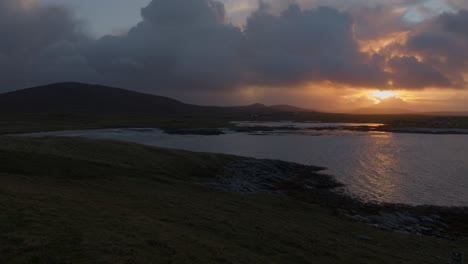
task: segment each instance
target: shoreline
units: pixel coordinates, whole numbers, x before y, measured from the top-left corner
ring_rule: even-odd
[[[303,202],[318,204],[323,207],[332,210],[333,214],[384,230],[389,230],[407,234],[424,235],[448,239],[468,238],[468,232],[468,207],[455,207],[424,205],[416,206],[401,204],[366,202],[348,193],[343,184],[336,180],[334,176],[320,173],[327,168],[297,164],[290,162],[239,157],[239,160],[225,166],[220,174],[213,178],[196,180],[196,182],[210,187],[218,191],[236,193],[278,193],[286,195]]]
[[[103,129],[103,131],[111,131],[117,133],[125,133],[125,131],[142,132],[148,132],[155,131],[169,135],[196,135],[209,136],[227,134],[225,133],[219,134],[211,133],[218,131],[230,133],[225,130],[217,129],[194,129],[178,130],[172,133],[169,133],[162,129],[156,128],[109,128],[107,129]],[[258,134],[248,132],[253,130],[258,131],[259,128],[262,131],[268,132],[277,130],[280,127],[239,127],[243,131],[234,133],[246,133],[249,135],[257,136],[264,135],[269,135],[268,133],[262,134],[264,133]],[[7,135],[10,136],[23,136],[30,137],[28,136],[37,137],[62,137],[59,130],[56,135],[54,132],[46,132],[45,131],[43,135],[42,132],[34,133],[19,134]],[[403,199],[403,203],[400,204],[404,206],[419,207],[428,207],[432,206],[444,208],[457,207],[468,207],[463,204],[459,205],[442,204],[438,205],[432,204],[427,205],[423,204],[405,204]],[[364,197],[358,197],[359,194],[355,195],[348,194],[348,195],[365,203],[381,203],[379,202],[374,202]],[[69,130],[68,132],[76,132],[78,135],[63,135],[66,137],[80,137],[79,132],[89,130]],[[114,139],[114,140],[126,142],[132,142],[145,145],[145,143],[130,140],[118,139]],[[292,134],[295,131],[300,129],[292,127],[288,127],[287,130],[291,131]],[[95,131],[99,133],[100,129],[96,130],[92,129],[88,131]],[[233,128],[228,131],[233,131]],[[101,137],[96,137],[97,140]],[[197,133],[190,133],[195,131]],[[288,131],[283,133],[289,133]],[[88,136],[82,136],[85,138]],[[241,156],[243,154],[238,154]],[[323,135],[321,134],[316,136]],[[68,131],[61,131],[66,132]]]
[[[221,154],[202,153],[153,147],[118,141],[60,137],[0,137],[0,150],[3,160],[0,164],[0,216],[3,233],[0,237],[1,263],[18,262],[74,262],[78,259],[83,263],[95,262],[112,263],[115,258],[134,263],[173,262],[189,263],[231,262],[253,263],[292,262],[303,263],[305,258],[320,263],[434,263],[449,262],[452,251],[466,254],[468,238],[456,234],[442,235],[426,233],[415,230],[407,231],[360,223],[357,215],[371,219],[363,213],[378,215],[383,211],[387,222],[400,223],[404,218],[408,223],[413,217],[413,208],[406,214],[387,213],[390,209],[378,204],[365,206],[340,192],[341,185],[330,176],[321,174],[323,168],[272,160],[264,160]],[[443,214],[439,214],[440,219],[430,215],[425,221],[437,221],[445,224],[448,218]],[[415,220],[421,222],[423,213]]]
[[[444,135],[468,135],[468,129],[437,128],[413,127],[393,127],[388,125],[374,126],[367,126],[363,125],[361,126],[335,126],[313,127],[307,127],[301,128],[286,126],[252,126],[238,127],[232,128],[229,130],[236,132],[256,133],[261,132],[288,131],[294,132],[295,131],[342,131],[365,132],[387,132],[391,133],[414,134],[421,134]]]
[[[238,164],[231,164],[224,170],[224,178],[218,177],[216,181],[204,179],[200,179],[198,183],[206,185],[216,190],[237,193],[253,193],[264,192],[281,193],[306,202],[318,204],[334,211],[334,214],[384,230],[391,230],[404,233],[419,234],[445,238],[468,237],[468,224],[463,224],[463,219],[468,219],[468,206],[458,207],[447,206],[394,204],[388,203],[369,202],[346,191],[343,184],[336,180],[334,176],[319,173],[327,168],[303,165],[276,160],[265,160],[243,157],[238,157],[243,161]],[[220,135],[225,133],[220,129],[198,128],[200,129],[177,129],[169,132],[163,129],[158,129],[168,134],[193,135]],[[292,127],[275,127],[258,126],[254,127],[240,127],[232,128],[228,130],[242,133],[265,132],[271,132],[281,129],[293,132],[303,129]],[[379,131],[377,127],[348,127],[344,129],[340,127],[333,130],[344,130],[368,132]],[[126,129],[140,131],[146,131],[150,128],[112,128],[116,129]],[[312,128],[317,131],[330,130],[330,127]]]
[[[415,134],[450,135],[468,135],[468,128],[438,127],[427,127],[395,126],[383,123],[379,126],[375,126],[374,122],[372,126],[365,125],[366,123],[351,126],[335,125],[316,127],[272,126],[255,125],[249,126],[243,126],[233,125],[233,121],[215,126],[206,126],[202,124],[191,126],[178,125],[174,126],[162,125],[149,126],[107,125],[84,126],[51,127],[47,128],[13,129],[0,131],[0,135],[17,135],[35,133],[41,133],[67,131],[84,130],[117,129],[138,129],[142,130],[151,129],[158,129],[168,134],[181,135],[223,135],[227,131],[245,133],[253,133],[283,131],[340,131],[371,132],[385,132],[392,133]],[[294,123],[307,123],[336,124],[332,122],[313,122],[287,121]],[[355,122],[343,122],[342,124],[355,124]],[[271,122],[269,121],[244,121],[247,122]],[[282,122],[280,121],[270,121],[273,122]],[[245,122],[243,121],[235,121],[238,122]]]

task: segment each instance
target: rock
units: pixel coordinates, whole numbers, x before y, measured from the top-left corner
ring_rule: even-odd
[[[369,219],[360,215],[355,215],[351,216],[352,219],[359,222],[364,223],[370,223]]]
[[[303,165],[273,160],[264,160],[245,158],[232,163],[225,167],[223,171],[214,178],[200,179],[200,182],[221,191],[246,193],[259,192],[277,192],[293,190],[301,190],[305,192],[314,192],[318,189],[330,190],[342,186],[333,177],[317,173],[324,168]]]
[[[199,179],[199,182],[220,191],[243,193],[252,193],[263,192],[287,194],[303,200],[331,208],[336,215],[348,217],[354,221],[370,225],[379,229],[399,232],[406,234],[426,235],[444,238],[449,238],[462,236],[466,233],[457,233],[450,229],[448,224],[455,221],[461,222],[468,213],[465,209],[449,209],[431,207],[425,208],[400,205],[382,204],[375,202],[364,203],[356,197],[342,191],[341,186],[332,176],[318,173],[323,168],[273,160],[262,160],[250,158],[241,158],[229,164],[215,177]],[[444,214],[445,219],[438,215],[440,213]],[[362,237],[359,239],[366,240]],[[448,209],[450,214],[447,214]]]
[[[429,232],[433,230],[432,228],[421,226],[419,226],[418,229],[425,232]]]

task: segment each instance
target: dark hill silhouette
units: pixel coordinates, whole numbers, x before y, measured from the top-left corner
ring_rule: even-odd
[[[247,106],[226,107],[208,106],[201,106],[188,104],[166,97],[147,94],[122,89],[99,85],[94,85],[69,82],[71,83],[59,83],[36,87],[0,94],[0,113],[57,113],[80,114],[137,114],[160,115],[228,115],[269,114],[279,113],[279,110],[273,109],[261,104],[255,104]]]
[[[318,112],[316,111],[311,109],[307,109],[294,106],[288,105],[272,105],[274,106],[270,106],[270,108],[286,112]]]
[[[166,112],[175,113],[195,110],[196,106],[185,104],[176,100],[165,97],[145,94],[122,89],[98,85],[91,85],[79,83],[60,83],[43,86],[30,88],[11,92],[0,95],[0,111],[5,112],[38,113],[155,113]]]

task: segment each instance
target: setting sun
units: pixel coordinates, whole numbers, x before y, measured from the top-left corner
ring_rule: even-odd
[[[380,100],[381,100],[393,97],[399,97],[400,95],[400,93],[399,92],[389,91],[375,91],[370,93],[371,96]]]

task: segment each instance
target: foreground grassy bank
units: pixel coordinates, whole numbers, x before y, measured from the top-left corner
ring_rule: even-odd
[[[467,239],[449,240],[384,231],[333,215],[332,210],[310,203],[305,203],[287,196],[278,194],[239,194],[219,192],[195,183],[194,179],[211,177],[219,173],[224,166],[243,158],[237,157],[160,149],[125,143],[66,138],[41,138],[37,139],[0,137],[0,263],[211,263],[448,263],[453,250],[462,252],[468,248]]]

